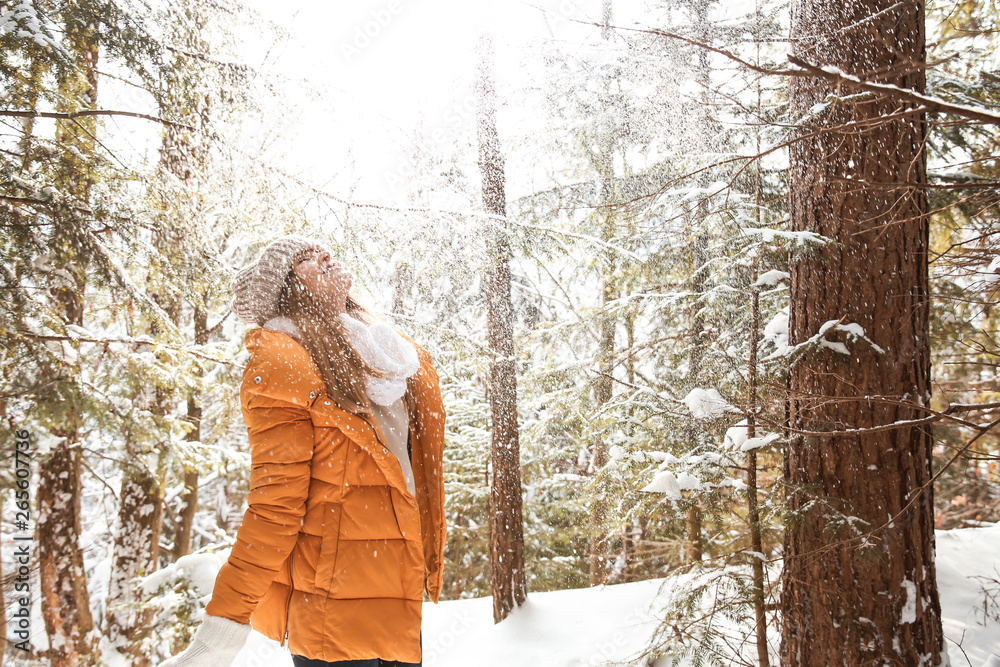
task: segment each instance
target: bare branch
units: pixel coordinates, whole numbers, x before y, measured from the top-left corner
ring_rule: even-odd
[[[897,86],[866,81],[833,68],[825,68],[807,62],[791,54],[787,56],[788,62],[800,69],[784,69],[764,67],[746,60],[731,52],[680,34],[649,28],[630,28],[615,26],[619,30],[625,30],[649,34],[678,40],[708,51],[719,54],[748,69],[765,75],[812,76],[826,79],[867,91],[883,94],[894,98],[924,105],[929,111],[951,114],[993,125],[1000,125],[1000,113],[993,112],[983,107],[973,107],[950,103],[910,89],[901,88]],[[584,21],[575,21],[587,25],[601,26],[600,24]]]
[[[49,118],[67,120],[74,120],[78,118],[92,116],[118,116],[129,117],[147,120],[168,126],[175,127],[191,131],[197,131],[193,126],[136,112],[109,110],[86,110],[75,112],[49,112],[14,110],[2,109],[0,113],[0,117],[37,118]]]
[[[897,86],[866,81],[835,68],[821,67],[807,62],[789,53],[787,57],[789,62],[801,68],[804,72],[788,72],[800,76],[804,73],[863,90],[883,94],[898,99],[922,105],[929,111],[952,114],[994,125],[1000,125],[1000,113],[991,112],[987,109],[949,103],[910,89],[901,88]]]

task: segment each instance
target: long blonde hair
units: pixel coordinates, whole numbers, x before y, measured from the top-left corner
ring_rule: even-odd
[[[293,271],[289,271],[278,300],[278,312],[293,321],[301,335],[302,343],[318,367],[326,388],[327,394],[340,408],[355,414],[372,414],[371,404],[367,394],[367,375],[381,377],[384,373],[367,363],[350,344],[345,327],[338,318],[317,302]],[[347,313],[355,315],[370,315],[367,309],[360,305],[356,299],[347,295]]]

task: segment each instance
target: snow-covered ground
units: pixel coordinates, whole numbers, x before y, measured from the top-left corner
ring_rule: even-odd
[[[1000,591],[997,587],[1000,580],[1000,523],[983,527],[936,532],[937,576],[943,616],[943,627],[952,667],[1000,667],[1000,624],[983,613],[990,608],[984,605],[984,586],[993,591],[995,602],[1000,602]],[[995,605],[991,613],[995,617],[1000,611]]]
[[[547,667],[587,667],[618,662],[626,664],[645,647],[656,626],[656,616],[649,611],[657,606],[658,591],[670,581],[661,579],[620,585],[530,594],[527,602],[499,626],[492,623],[492,599],[482,598],[425,605],[423,626],[424,660],[425,667],[504,667],[543,665]],[[944,632],[952,667],[1000,667],[1000,625],[985,613],[983,587],[1000,578],[1000,524],[983,527],[937,532],[937,573],[944,618]],[[292,667],[291,658],[285,649],[255,632],[233,667]]]

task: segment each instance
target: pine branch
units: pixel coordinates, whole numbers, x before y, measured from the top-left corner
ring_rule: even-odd
[[[89,343],[99,345],[107,345],[111,343],[139,346],[153,346],[183,353],[208,361],[238,368],[243,367],[230,360],[216,358],[196,351],[189,347],[182,347],[171,345],[156,341],[125,337],[117,337],[97,338],[38,334],[25,331],[16,331],[15,334],[31,340],[43,341]]]
[[[33,118],[49,118],[67,120],[74,120],[81,117],[98,116],[119,116],[137,118],[191,131],[196,131],[195,127],[186,124],[136,112],[97,109],[72,112],[48,112],[1,109],[0,117]]]
[[[656,29],[625,28],[616,26],[617,30],[627,30],[679,40],[694,46],[720,55],[750,70],[764,75],[801,76],[810,76],[822,78],[871,92],[883,94],[898,99],[924,105],[929,111],[951,114],[993,125],[1000,125],[1000,113],[993,112],[983,107],[973,107],[951,103],[913,90],[864,80],[832,67],[822,67],[807,62],[791,54],[787,55],[787,61],[800,69],[764,67],[746,60],[731,52],[683,35]],[[601,25],[592,22],[575,21],[587,25]]]

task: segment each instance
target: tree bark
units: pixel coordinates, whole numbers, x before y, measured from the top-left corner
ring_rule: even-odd
[[[615,318],[607,311],[617,295],[613,279],[616,261],[613,251],[605,251],[601,267],[602,273],[600,332],[598,355],[599,374],[595,381],[594,397],[596,410],[600,411],[612,399],[616,325]],[[603,493],[599,487],[595,487],[591,498],[590,525],[590,539],[588,559],[589,582],[592,587],[607,583],[609,559],[608,550],[608,537],[604,526],[607,513],[607,503]],[[591,442],[592,454],[589,468],[594,476],[598,475],[608,462],[608,446],[603,436],[597,436]],[[608,204],[612,197],[612,191],[610,167],[611,161],[611,149],[606,146],[601,148],[602,175],[602,203]],[[614,216],[607,208],[603,210],[602,236],[606,242],[614,238]]]
[[[162,202],[161,227],[157,232],[157,238],[164,249],[158,254],[165,256],[174,252],[168,248],[185,249],[185,232],[194,226],[191,221],[201,221],[205,216],[201,184],[209,168],[211,143],[188,128],[172,124],[165,129],[160,161],[162,168],[188,189],[185,206],[175,208],[167,201]],[[201,89],[201,74],[184,60],[173,63],[171,74],[174,84],[161,99],[161,117],[190,119],[190,124],[204,132],[210,121],[211,96]],[[181,497],[181,510],[176,520],[172,520],[173,534],[172,556],[176,559],[190,553],[192,532],[198,504],[199,469],[184,462],[184,490]],[[211,55],[210,44],[205,40],[206,18],[201,7],[190,3],[184,10],[188,25],[180,29],[180,38],[193,44],[197,53]],[[195,346],[208,344],[209,331],[208,327],[207,292],[188,297],[193,309],[193,335]],[[203,408],[200,388],[196,388],[187,399],[185,421],[191,426],[184,439],[188,442],[201,442]],[[180,321],[181,297],[172,296],[170,284],[165,280],[163,293],[154,297],[171,315],[175,325]],[[199,272],[201,265],[198,250],[182,252],[192,273]],[[164,264],[162,272],[164,279],[171,274],[171,267]],[[193,373],[199,381],[203,373],[197,367]]]
[[[765,556],[763,552],[760,513],[758,499],[758,470],[757,451],[751,448],[747,453],[746,467],[747,471],[747,520],[750,528],[751,550],[752,591],[755,620],[755,633],[759,667],[769,667],[770,661],[767,639],[767,626],[763,560]],[[756,438],[756,426],[758,358],[757,351],[760,322],[759,294],[755,289],[751,298],[751,317],[748,374],[747,439]],[[760,175],[758,170],[757,190],[758,224],[760,212]],[[755,266],[751,275],[751,284],[755,284],[758,277]]]
[[[175,560],[191,553],[191,543],[194,520],[197,512],[198,500],[198,489],[200,481],[200,475],[198,469],[194,467],[184,467],[184,490],[181,496],[181,502],[182,506],[175,534],[174,548],[173,553]],[[201,407],[194,404],[193,400],[189,398],[188,405],[188,420],[201,419]],[[198,434],[189,433],[186,439],[191,441],[200,436],[200,428]]]
[[[756,449],[750,449],[747,454],[747,471],[748,521],[750,529],[752,559],[752,588],[755,622],[756,643],[759,667],[770,667],[770,657],[767,635],[766,597],[763,561],[765,557],[762,543],[761,522],[758,498],[758,465]],[[760,294],[755,286],[759,277],[756,262],[751,270],[750,283],[752,289],[749,352],[747,379],[747,439],[756,437],[759,332],[761,324],[760,309]],[[755,172],[755,214],[757,226],[762,226],[763,182],[760,162],[758,160]],[[757,115],[761,116],[761,88],[758,82],[757,91]],[[756,132],[757,154],[761,153],[761,136]],[[758,3],[756,21],[758,26],[761,20]],[[758,60],[760,59],[758,38]]]
[[[603,252],[599,265],[601,273],[601,311],[599,323],[598,358],[598,376],[595,381],[595,408],[599,413],[612,398],[617,319],[608,310],[618,294],[615,278],[617,262],[615,251],[608,249]],[[614,127],[609,113],[613,110],[608,80],[604,79],[604,100],[605,112],[598,120],[597,171],[601,182],[599,208],[601,238],[608,243],[614,240],[616,229],[615,213],[611,207],[614,196]],[[589,582],[591,586],[606,584],[610,559],[608,551],[608,536],[604,525],[607,513],[607,502],[600,488],[595,485],[591,500],[588,566]],[[608,462],[608,446],[603,436],[592,439],[590,471],[597,476]],[[602,38],[606,43],[612,38],[613,0],[602,0]]]
[[[704,317],[702,313],[701,295],[706,291],[708,280],[708,243],[707,228],[710,202],[704,196],[698,203],[694,218],[694,272],[691,277],[691,290],[696,297],[692,306],[689,335],[689,388],[697,387],[702,368],[702,339],[704,332]],[[714,134],[718,131],[710,116],[712,96],[710,53],[700,48],[696,54],[697,61],[696,74],[701,91],[700,109],[694,121],[699,129],[700,139],[706,147],[712,145]],[[702,532],[703,528],[700,505],[695,501],[687,515],[687,556],[691,563],[702,562],[704,549]],[[708,16],[709,2],[696,2],[693,6],[695,28],[703,43],[709,43],[712,38],[712,27]],[[704,192],[711,182],[711,172],[704,168],[698,177],[698,186]],[[698,447],[705,448],[706,433],[699,429],[693,435]]]
[[[792,118],[801,119],[799,135],[790,150],[790,201],[792,230],[821,233],[837,243],[794,264],[791,273],[790,344],[804,342],[829,321],[860,325],[874,345],[831,331],[825,339],[846,345],[849,355],[821,347],[803,356],[790,370],[790,429],[816,432],[863,428],[926,416],[920,408],[891,405],[861,397],[883,397],[926,407],[931,399],[928,318],[928,206],[925,191],[925,117],[909,103],[869,94],[816,108],[830,95],[847,96],[854,90],[832,90],[826,80],[796,77],[791,83]],[[930,432],[911,427],[847,436],[799,435],[792,438],[785,463],[790,520],[785,539],[785,565],[782,584],[782,665],[941,664],[942,645],[941,615],[935,576]],[[794,55],[868,79],[920,91],[924,89],[924,2],[798,0],[793,6]]]
[[[503,620],[515,606],[524,602],[526,595],[524,560],[522,505],[516,394],[517,384],[513,335],[513,311],[511,292],[509,229],[506,220],[503,156],[500,151],[496,122],[495,92],[492,68],[492,46],[489,36],[480,39],[477,77],[479,162],[482,178],[482,194],[485,211],[494,216],[488,221],[487,246],[489,263],[485,282],[487,309],[488,341],[492,356],[489,373],[489,399],[492,419],[491,446],[492,469],[489,513],[491,582],[495,623]]]
[[[192,530],[198,502],[199,470],[192,466],[184,466],[184,491],[181,498],[182,506],[179,523],[175,532],[174,547],[174,557],[179,558],[190,553]],[[186,420],[192,427],[185,437],[187,442],[200,442],[202,435],[201,423],[203,412],[200,391],[188,398]],[[206,345],[208,340],[207,309],[197,305],[194,310],[194,339],[196,345]]]
[[[157,569],[162,528],[163,496],[160,481],[161,462],[169,448],[169,427],[166,419],[173,411],[170,391],[160,386],[144,387],[136,403],[159,417],[162,433],[149,437],[144,434],[129,435],[126,444],[126,456],[122,464],[122,481],[118,522],[113,553],[113,565],[109,583],[105,633],[112,645],[131,659],[133,667],[148,667],[151,663],[151,647],[148,642],[150,625],[155,609],[143,609],[141,590],[135,586],[135,578],[147,575]],[[152,279],[165,280],[163,268],[156,266],[179,247],[180,240],[175,230],[160,226],[154,232],[153,244],[158,258],[151,266]],[[151,297],[177,325],[180,318],[180,302],[164,284],[150,284]],[[157,321],[149,324],[149,334],[154,340],[162,333]]]
[[[43,617],[50,647],[46,654],[52,667],[75,667],[88,664],[93,647],[93,619],[90,611],[83,555],[80,545],[81,524],[80,520],[81,476],[82,459],[79,438],[79,428],[53,429],[51,433],[62,440],[39,465],[37,541],[38,546]]]
[[[52,667],[74,667],[93,663],[95,645],[83,553],[80,545],[82,473],[80,387],[74,382],[79,370],[77,363],[65,358],[51,372],[56,382],[54,391],[39,401],[38,410],[53,420],[50,431],[59,441],[39,464],[37,540],[43,617],[50,648],[46,653]],[[49,292],[56,315],[63,325],[83,326],[85,304],[87,239],[81,228],[87,221],[80,220],[75,211],[64,208],[53,216],[52,237],[49,244],[59,273],[53,272]],[[66,9],[66,44],[79,60],[80,68],[66,73],[59,81],[60,103],[58,111],[75,111],[80,107],[94,109],[97,103],[98,61],[97,28],[74,14],[79,9],[71,6]],[[94,154],[97,121],[91,117],[77,120],[57,122],[56,139],[61,151],[55,183],[58,190],[89,207],[93,175],[83,158]]]
[[[4,592],[5,586],[1,583],[5,581],[3,575],[2,559],[0,559],[0,627],[4,628],[5,630],[0,637],[0,656],[6,655],[7,645],[7,610]],[[0,405],[0,418],[6,417],[6,405]],[[3,516],[4,496],[0,496],[0,516]],[[13,570],[17,572],[17,566]]]
[[[129,463],[125,468],[121,489],[118,528],[115,538],[113,562],[109,587],[105,634],[112,645],[131,658],[133,667],[147,667],[151,664],[150,649],[147,645],[154,609],[143,609],[141,590],[134,581],[138,577],[147,576],[157,569],[162,511],[159,482],[155,473],[149,466],[150,452],[140,453],[135,446],[129,446]]]
[[[695,501],[688,510],[686,525],[687,535],[686,554],[686,560],[691,563],[697,563],[703,561],[703,548],[701,506]]]

